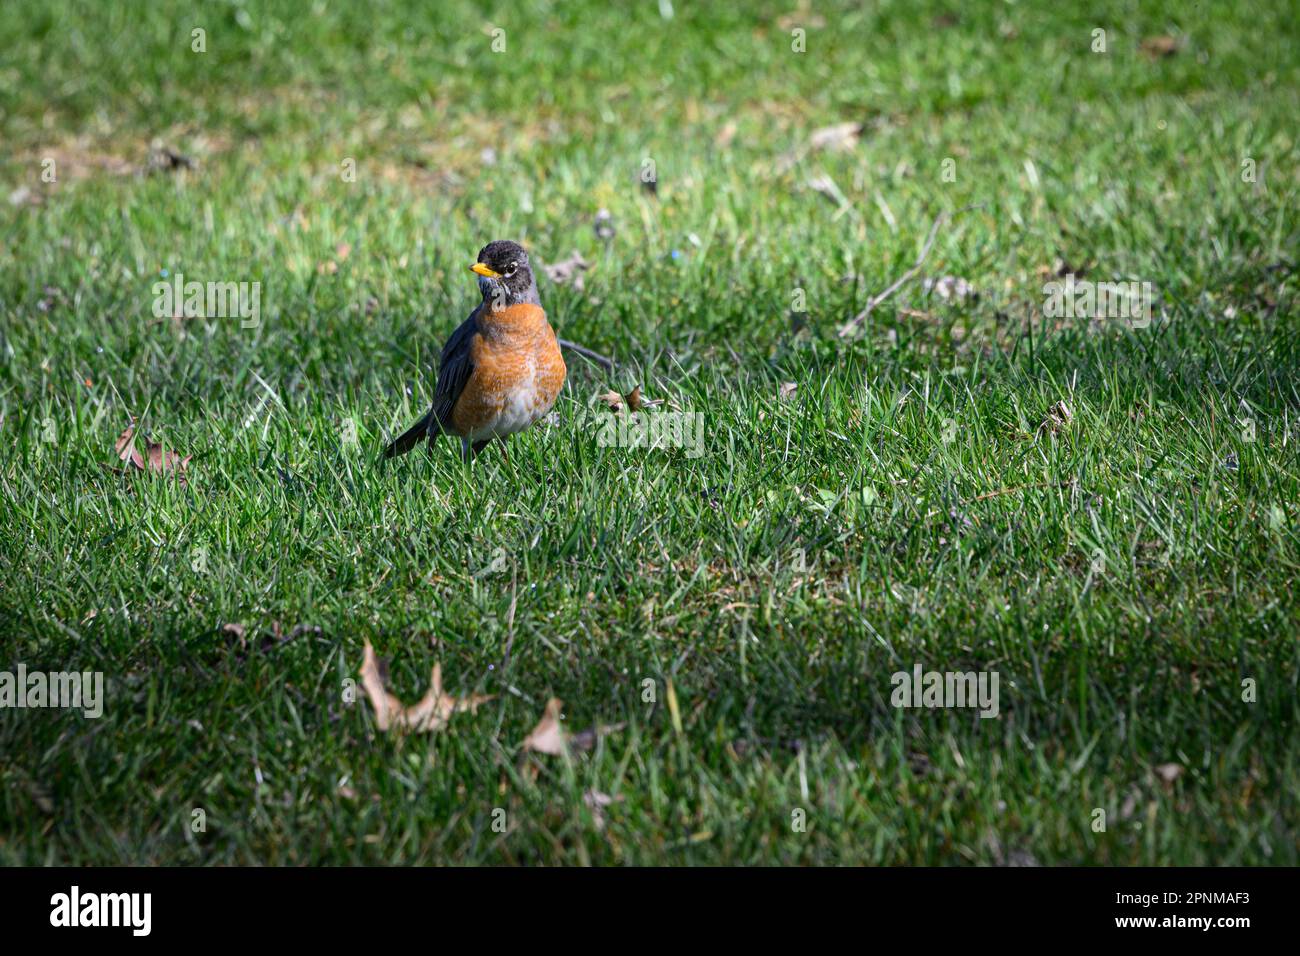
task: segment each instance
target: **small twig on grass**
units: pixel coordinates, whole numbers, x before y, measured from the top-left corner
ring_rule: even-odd
[[[604,366],[606,370],[611,372],[614,370],[615,364],[613,360],[594,351],[571,341],[563,339],[558,339],[559,345],[563,348],[571,350],[588,359]]]
[[[896,280],[880,293],[870,299],[862,310],[852,319],[840,328],[838,335],[842,338],[848,337],[869,317],[872,311],[916,275],[926,260],[940,227],[956,215],[978,208],[985,204],[975,204],[962,207],[950,213],[940,214],[934,221],[919,256],[914,264]]]

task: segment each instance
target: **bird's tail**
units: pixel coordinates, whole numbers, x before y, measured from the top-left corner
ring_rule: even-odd
[[[432,438],[441,432],[438,424],[433,418],[434,413],[432,408],[428,413],[386,447],[382,456],[385,460],[405,454],[426,438]]]

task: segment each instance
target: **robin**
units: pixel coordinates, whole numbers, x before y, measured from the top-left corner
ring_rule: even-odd
[[[384,459],[404,454],[426,438],[430,445],[443,433],[459,436],[466,461],[483,450],[495,438],[502,438],[527,428],[550,411],[564,383],[567,370],[557,338],[541,306],[536,284],[525,250],[515,242],[497,240],[485,246],[469,269],[476,274],[483,301],[451,335],[441,353],[433,403],[427,414],[384,449]]]

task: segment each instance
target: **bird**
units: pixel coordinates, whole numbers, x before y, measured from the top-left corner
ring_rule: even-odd
[[[424,440],[431,447],[442,433],[459,437],[464,461],[478,455],[492,440],[523,431],[550,412],[564,384],[567,370],[558,340],[541,305],[536,283],[526,251],[515,241],[496,240],[483,247],[469,269],[476,275],[482,301],[448,339],[440,354],[438,375],[431,409],[383,450],[383,459],[404,455]]]

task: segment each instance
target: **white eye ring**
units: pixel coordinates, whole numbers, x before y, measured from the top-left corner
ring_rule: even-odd
[[[517,270],[517,263],[511,262],[505,274],[505,275],[510,276],[514,274]]]

